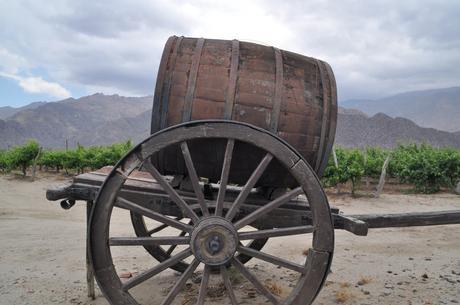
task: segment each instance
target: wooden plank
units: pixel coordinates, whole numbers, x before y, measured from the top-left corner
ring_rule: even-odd
[[[367,223],[369,228],[376,228],[399,227],[422,226],[441,225],[456,224],[460,224],[460,210],[446,210],[448,211],[425,212],[406,213],[390,214],[376,214],[354,215],[349,216],[358,219]]]
[[[334,214],[333,216],[334,224],[334,228],[337,229],[342,229],[350,232],[356,235],[361,236],[366,236],[368,232],[368,224],[365,222],[361,220],[348,216],[340,214]]]

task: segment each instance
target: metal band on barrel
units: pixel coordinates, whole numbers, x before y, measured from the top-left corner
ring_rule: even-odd
[[[239,41],[233,39],[232,44],[231,66],[230,69],[229,84],[226,97],[225,103],[224,118],[227,119],[232,119],[233,108],[235,100],[236,92],[236,87],[238,75],[239,59]]]
[[[174,46],[178,38],[177,36],[171,36],[166,43],[165,46],[160,63],[160,64],[156,81],[155,91],[152,110],[151,127],[151,134],[155,133],[161,129],[161,120],[162,98],[164,87],[166,71],[167,71],[169,59]]]
[[[191,121],[192,107],[195,91],[197,77],[201,56],[203,47],[205,40],[204,38],[199,38],[197,42],[192,60],[192,63],[188,80],[187,89],[185,97],[182,120],[184,122]]]
[[[334,140],[336,131],[337,121],[337,91],[335,78],[332,70],[330,66],[325,62],[326,71],[328,72],[328,78],[330,86],[330,103],[329,118],[327,142],[325,145],[325,150],[323,154],[323,157],[319,166],[317,173],[320,177],[325,169],[327,165],[329,156],[333,147]]]
[[[270,121],[270,131],[276,133],[278,129],[278,124],[279,118],[282,99],[283,93],[284,78],[283,69],[283,60],[281,52],[278,48],[274,48],[276,73],[275,78],[275,94],[273,102],[273,106]]]
[[[325,140],[327,132],[327,125],[329,118],[329,101],[330,103],[328,85],[326,82],[326,77],[328,74],[326,70],[322,61],[317,60],[318,67],[320,72],[322,88],[322,99],[323,101],[321,130],[319,146],[317,152],[317,156],[316,161],[314,166],[315,172],[318,172],[323,158],[323,153],[325,144]]]
[[[165,80],[161,97],[161,114],[160,116],[161,120],[160,125],[161,129],[167,128],[167,120],[169,103],[169,99],[171,90],[172,82],[172,78],[174,70],[178,52],[181,44],[184,37],[182,36],[177,39],[174,48],[172,55],[171,53],[170,61],[167,73]]]

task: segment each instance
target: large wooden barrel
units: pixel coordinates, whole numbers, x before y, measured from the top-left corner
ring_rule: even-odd
[[[158,73],[153,105],[151,128],[152,133],[172,125],[194,120],[211,119],[226,119],[250,123],[270,131],[288,142],[305,158],[320,177],[325,167],[334,141],[337,116],[337,99],[335,79],[330,66],[324,61],[263,45],[235,40],[222,40],[179,37],[173,36],[168,39],[164,49]],[[166,165],[162,162],[163,172],[176,173],[183,170],[182,166]],[[213,180],[219,179],[220,173],[218,168],[215,174],[205,170],[201,172]],[[211,153],[197,148],[194,155],[205,155]],[[250,171],[252,166],[243,166],[241,171]],[[170,162],[174,163],[177,158],[171,158]]]

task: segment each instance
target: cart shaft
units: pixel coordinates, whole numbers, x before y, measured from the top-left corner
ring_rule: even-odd
[[[446,210],[448,211],[425,212],[408,213],[390,214],[374,214],[354,215],[350,215],[350,217],[363,221],[368,224],[368,228],[376,228],[399,227],[424,226],[441,225],[456,224],[460,224],[460,210]]]

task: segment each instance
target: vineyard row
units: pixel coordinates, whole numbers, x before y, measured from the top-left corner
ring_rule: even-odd
[[[351,182],[352,186],[352,194],[358,188],[363,177],[380,179],[383,167],[387,173],[387,177],[396,178],[402,183],[412,184],[416,192],[431,193],[437,192],[442,188],[453,189],[460,181],[460,150],[451,148],[437,148],[424,144],[420,145],[410,144],[408,145],[401,145],[394,149],[385,149],[374,147],[369,147],[365,149],[348,149],[340,147],[335,147],[322,178],[324,186],[329,187],[344,183]],[[78,147],[74,149],[64,150],[42,150],[38,142],[31,140],[25,144],[13,147],[7,150],[0,150],[0,171],[5,173],[14,170],[21,170],[25,176],[27,169],[31,167],[40,169],[81,173],[114,164],[133,147],[131,141],[106,146]]]

